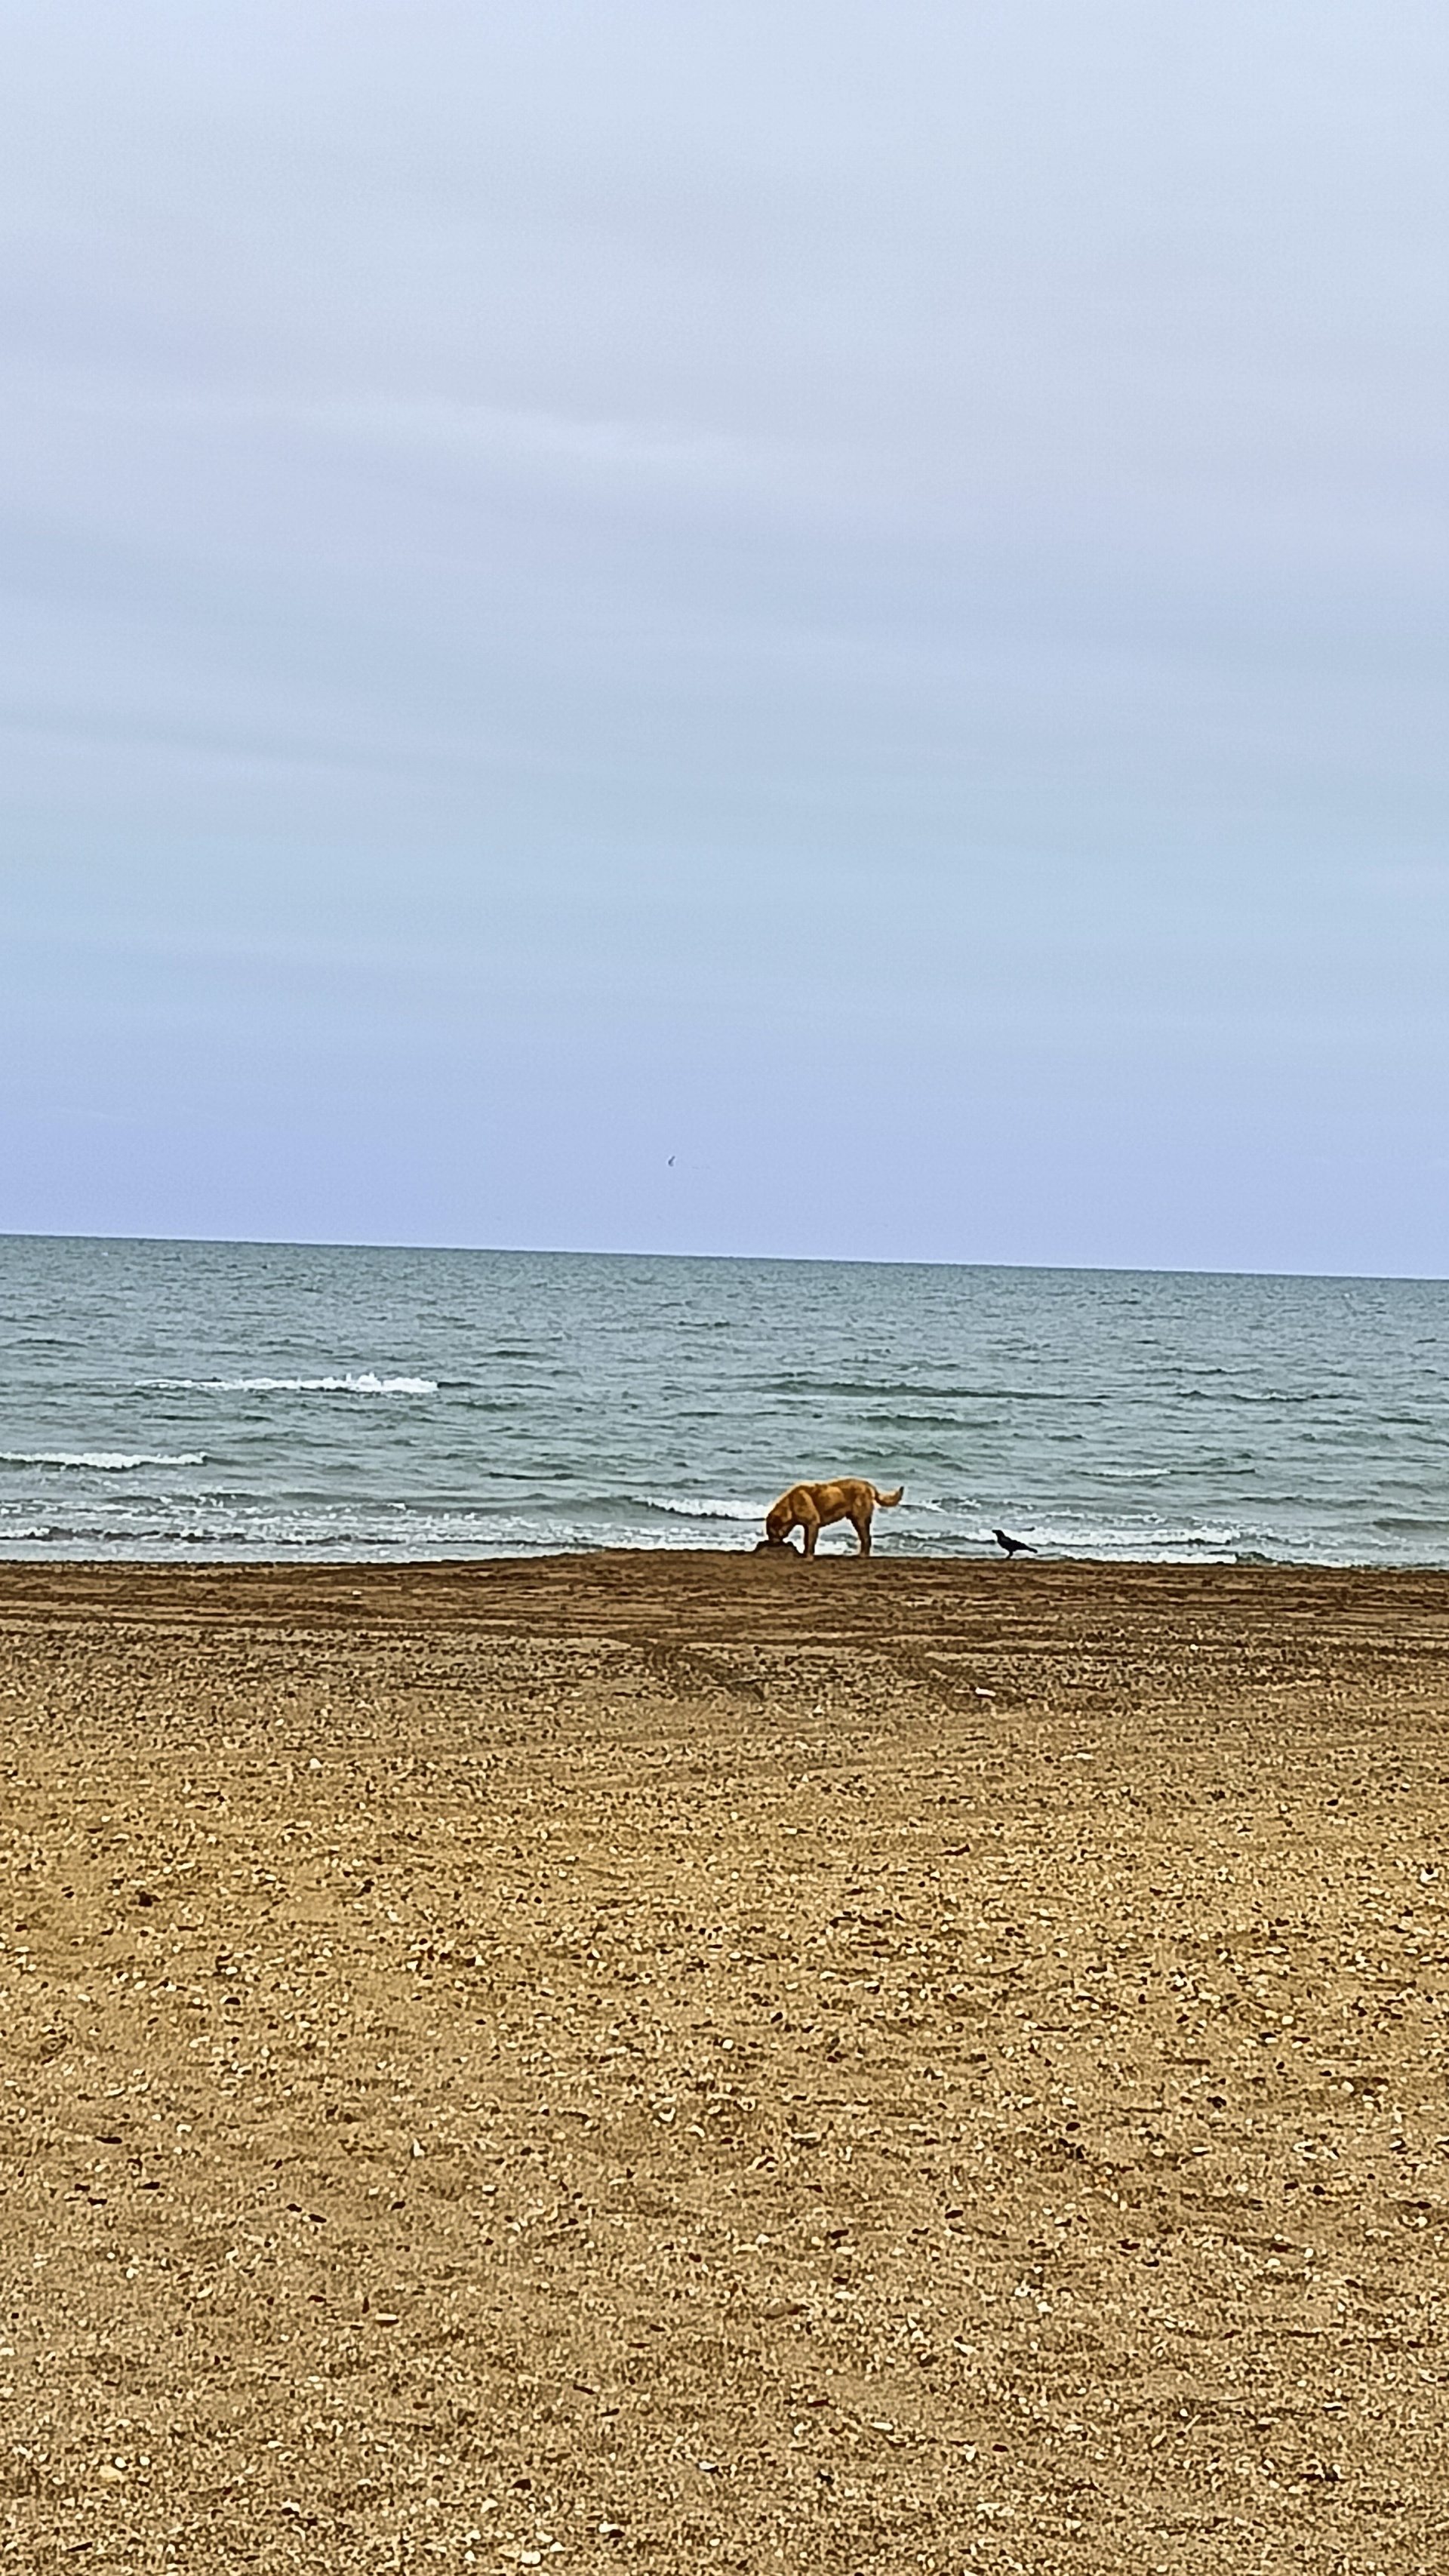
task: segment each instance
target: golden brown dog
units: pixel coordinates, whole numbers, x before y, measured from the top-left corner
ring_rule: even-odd
[[[903,1485],[891,1492],[882,1492],[866,1479],[847,1478],[834,1481],[796,1484],[773,1504],[766,1518],[766,1548],[782,1546],[795,1527],[803,1528],[805,1558],[814,1557],[820,1528],[847,1519],[856,1532],[862,1557],[871,1554],[871,1519],[875,1507],[894,1507],[903,1499]]]

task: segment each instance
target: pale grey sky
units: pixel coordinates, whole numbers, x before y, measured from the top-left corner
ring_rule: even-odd
[[[1008,1260],[1439,1272],[1449,1269],[1449,726],[1445,722],[1449,16],[1423,5],[893,5],[513,4],[0,4],[3,658],[0,1227]]]

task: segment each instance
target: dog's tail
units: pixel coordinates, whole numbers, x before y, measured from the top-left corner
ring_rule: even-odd
[[[886,1508],[898,1505],[903,1498],[904,1488],[903,1484],[891,1492],[884,1492],[876,1488],[872,1488],[877,1506]]]

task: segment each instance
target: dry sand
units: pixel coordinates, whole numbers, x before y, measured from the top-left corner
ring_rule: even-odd
[[[438,1568],[0,1569],[0,2566],[161,2571],[589,2568],[874,2571],[1443,2571],[1449,2564],[1443,2316],[1449,1581],[1443,1576],[668,1555]]]

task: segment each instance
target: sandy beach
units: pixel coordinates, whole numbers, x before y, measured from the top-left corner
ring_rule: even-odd
[[[586,2568],[878,2571],[1430,2571],[1449,2563],[1443,2286],[1449,2143],[1444,1822],[1449,1799],[1449,1576],[1321,1571],[668,1554],[409,1567],[0,1567],[0,2564],[151,2571]]]

